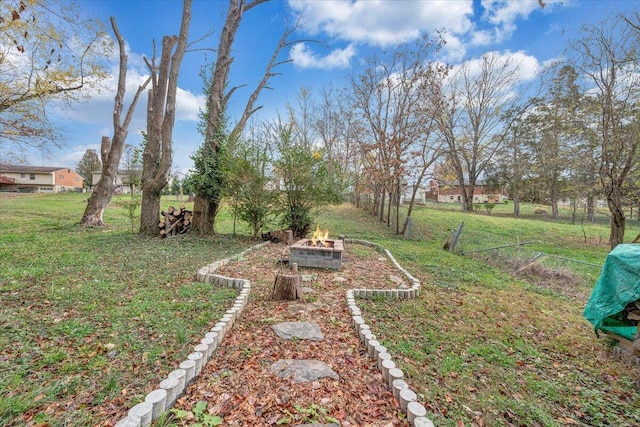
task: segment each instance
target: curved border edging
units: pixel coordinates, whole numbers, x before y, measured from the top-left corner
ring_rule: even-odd
[[[183,395],[188,385],[196,379],[217,348],[221,345],[224,337],[247,304],[251,287],[250,281],[245,279],[227,277],[215,274],[218,269],[233,260],[240,259],[248,253],[271,243],[267,241],[252,246],[234,256],[217,261],[199,269],[196,276],[198,282],[208,283],[240,290],[239,296],[235,299],[232,305],[209,332],[202,338],[199,344],[195,345],[192,352],[179,364],[179,368],[169,373],[166,379],[162,380],[156,389],[146,395],[144,401],[134,406],[128,411],[128,415],[117,422],[115,427],[146,427],[172,407],[177,399]]]
[[[391,289],[351,289],[346,291],[346,301],[352,317],[352,322],[368,357],[373,358],[386,383],[399,403],[402,410],[411,426],[418,427],[434,427],[433,422],[426,417],[426,408],[417,401],[417,395],[404,380],[404,373],[396,365],[386,348],[378,341],[363,317],[361,310],[356,303],[356,298],[371,298],[375,296],[383,296],[389,299],[411,299],[419,297],[421,286],[420,281],[411,275],[407,270],[403,268],[388,250],[381,245],[363,240],[355,239],[345,239],[345,243],[353,243],[371,247],[384,253],[394,266],[413,285],[408,289],[401,288]]]
[[[345,243],[354,243],[373,248],[385,254],[395,267],[412,285],[409,289],[402,288],[390,289],[354,289],[354,297],[367,298],[375,296],[384,296],[388,298],[401,299],[411,299],[419,296],[421,287],[420,281],[411,275],[407,270],[403,268],[388,250],[381,245],[364,240],[354,239],[345,239]]]
[[[183,395],[188,385],[196,379],[214,352],[221,344],[225,336],[248,302],[251,286],[249,279],[233,278],[215,274],[218,269],[233,260],[240,259],[248,253],[268,245],[268,241],[253,246],[232,257],[219,260],[199,269],[197,273],[197,281],[241,290],[233,305],[220,319],[188,356],[187,360],[180,363],[179,368],[171,372],[166,379],[160,382],[158,388],[147,394],[144,402],[137,404],[129,410],[128,416],[118,421],[115,427],[146,427],[172,407],[176,400]],[[433,422],[426,417],[426,408],[418,402],[416,393],[409,388],[407,383],[403,380],[404,374],[396,365],[386,348],[378,342],[363,318],[361,310],[356,304],[356,298],[370,298],[374,296],[383,296],[390,299],[403,299],[418,298],[421,286],[420,281],[403,268],[388,250],[381,245],[363,240],[355,239],[345,239],[345,243],[351,243],[371,247],[384,253],[398,271],[413,284],[411,288],[381,289],[351,289],[346,291],[346,300],[357,333],[368,357],[374,358],[384,380],[393,393],[411,426],[416,427],[434,427]]]

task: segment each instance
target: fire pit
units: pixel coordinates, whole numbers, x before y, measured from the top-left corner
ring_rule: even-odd
[[[297,263],[300,267],[310,267],[336,269],[341,269],[342,255],[344,251],[344,245],[342,240],[329,240],[327,231],[322,236],[318,226],[312,239],[301,239],[290,246],[289,264]]]

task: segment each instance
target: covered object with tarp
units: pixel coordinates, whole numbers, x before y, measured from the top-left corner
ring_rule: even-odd
[[[625,344],[633,344],[634,349],[640,349],[640,339],[638,339],[638,321],[640,317],[640,244],[620,244],[613,249],[607,257],[601,274],[595,285],[589,300],[584,310],[584,315],[594,326],[596,333],[601,330],[611,334],[616,338],[630,341]]]

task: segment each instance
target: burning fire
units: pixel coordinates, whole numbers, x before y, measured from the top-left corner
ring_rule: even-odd
[[[319,223],[316,229],[313,234],[313,236],[311,240],[312,242],[312,246],[326,246],[326,242],[324,242],[328,239],[329,233],[328,229],[323,232],[320,228]]]

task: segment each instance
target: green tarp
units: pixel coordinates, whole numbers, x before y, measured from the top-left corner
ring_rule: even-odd
[[[610,252],[604,264],[602,273],[595,285],[589,300],[584,310],[584,317],[594,325],[595,330],[609,330],[632,340],[637,327],[633,327],[619,316],[628,304],[640,299],[640,244],[620,244]]]

